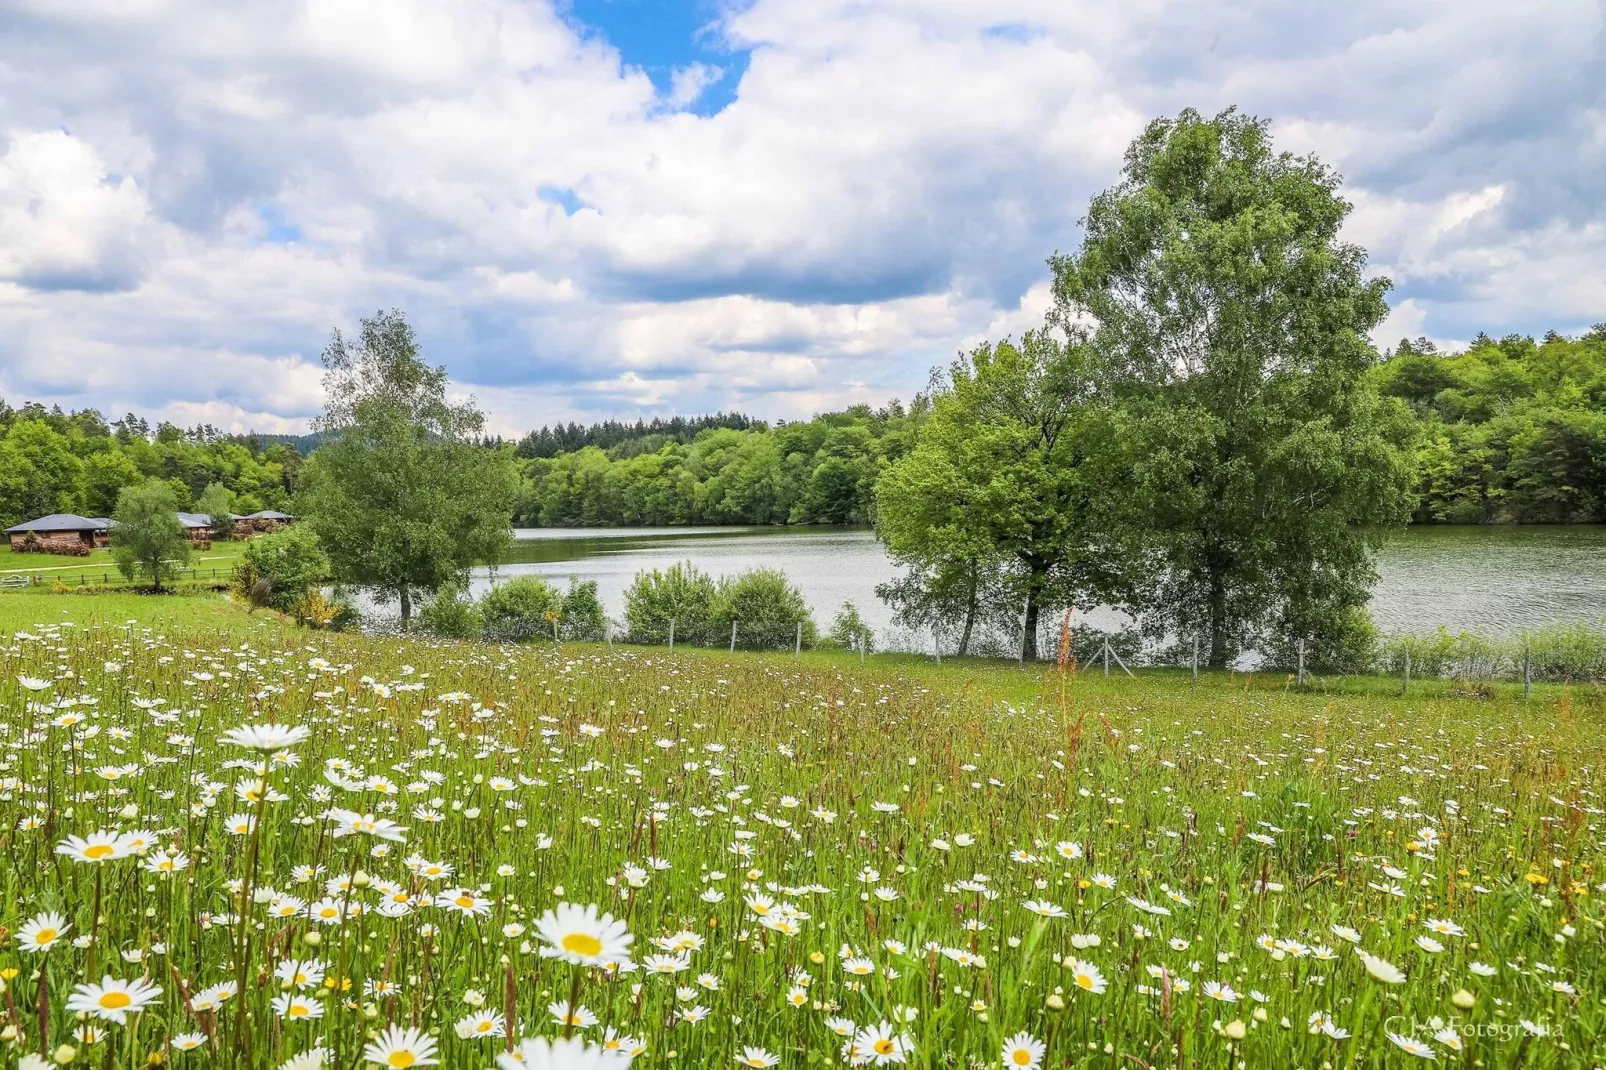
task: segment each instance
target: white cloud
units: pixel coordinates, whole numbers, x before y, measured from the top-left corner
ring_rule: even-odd
[[[1358,2],[1337,8],[1147,0],[1115,6],[1083,0],[753,0],[713,28],[727,44],[750,52],[734,101],[712,117],[687,112],[721,72],[698,60],[678,65],[667,93],[595,35],[581,36],[543,0],[263,0],[221,6],[194,0],[59,4],[13,2],[0,67],[0,394],[265,429],[303,422],[318,406],[316,355],[331,329],[381,307],[404,307],[428,348],[510,433],[547,420],[736,408],[774,418],[913,392],[960,348],[1036,325],[1047,303],[1045,256],[1074,246],[1088,196],[1115,180],[1125,145],[1151,116],[1236,104],[1273,119],[1280,145],[1319,154],[1346,174],[1356,208],[1348,231],[1398,283],[1396,310],[1379,339],[1576,327],[1606,309],[1606,97],[1599,3]]]

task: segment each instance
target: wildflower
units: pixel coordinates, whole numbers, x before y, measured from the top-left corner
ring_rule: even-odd
[[[107,975],[99,984],[83,983],[76,986],[66,1005],[69,1011],[86,1013],[120,1025],[126,1023],[128,1014],[138,1013],[162,994],[162,988],[140,979],[124,982]]]
[[[1036,1039],[1029,1033],[1022,1031],[1004,1041],[1002,1052],[1002,1061],[1004,1066],[1021,1070],[1039,1070],[1046,1050],[1044,1043]]]
[[[434,1058],[437,1043],[425,1033],[412,1027],[406,1028],[392,1024],[374,1041],[364,1047],[364,1057],[367,1061],[394,1070],[403,1070],[408,1067],[433,1065],[439,1061]]]
[[[324,1010],[322,1003],[315,999],[311,999],[292,993],[282,993],[270,1001],[275,1013],[287,1020],[310,1020],[322,1017]]]
[[[572,1005],[567,1002],[553,1002],[546,1008],[556,1024],[569,1028],[574,1027],[587,1029],[595,1026],[599,1022],[596,1014],[585,1007]]]
[[[125,857],[132,853],[129,845],[123,834],[107,831],[97,831],[84,838],[72,835],[55,848],[56,853],[84,863],[103,863]]]
[[[1072,971],[1073,982],[1079,989],[1094,994],[1102,994],[1106,991],[1107,983],[1101,972],[1093,964],[1080,960],[1070,959],[1067,967]]]
[[[342,809],[331,809],[327,816],[335,823],[332,833],[335,838],[341,838],[355,834],[366,834],[382,840],[398,842],[405,840],[406,828],[388,819],[377,818],[372,814],[364,814]]]
[[[1392,964],[1378,957],[1357,949],[1368,975],[1381,982],[1388,984],[1400,984],[1405,982],[1406,978],[1404,973]]]
[[[36,916],[24,924],[18,932],[18,942],[23,950],[32,953],[40,953],[50,950],[72,926],[61,915],[53,912],[47,912]]]
[[[884,1021],[876,1025],[863,1028],[854,1039],[854,1043],[873,1064],[879,1066],[894,1063],[904,1063],[913,1049],[912,1039],[906,1034],[894,1034],[895,1026]]]
[[[611,914],[600,914],[596,904],[583,907],[561,902],[556,911],[547,911],[537,924],[537,934],[547,944],[540,949],[542,957],[559,958],[576,965],[599,965],[607,960],[626,956],[633,937],[627,930],[624,922],[614,919]]]
[[[189,1051],[197,1049],[207,1042],[207,1036],[202,1033],[181,1033],[172,1037],[170,1043],[173,1048],[180,1051]]]
[[[1431,1046],[1415,1039],[1392,1032],[1386,1032],[1388,1039],[1409,1054],[1431,1060],[1436,1057]]]
[[[736,1060],[739,1065],[754,1068],[765,1068],[775,1066],[780,1058],[763,1048],[749,1046],[744,1048]]]
[[[622,1070],[630,1064],[628,1054],[592,1046],[577,1037],[551,1040],[543,1038],[521,1040],[511,1052],[504,1052],[497,1057],[497,1064],[500,1070]]]
[[[227,732],[221,737],[221,742],[263,752],[270,752],[288,749],[301,743],[310,737],[310,730],[304,726],[291,727],[271,722],[263,725],[238,727]]]

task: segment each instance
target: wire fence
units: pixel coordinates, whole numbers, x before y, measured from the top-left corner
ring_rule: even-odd
[[[0,591],[14,591],[40,587],[54,589],[59,586],[74,589],[105,588],[124,588],[145,585],[148,581],[131,581],[115,569],[90,569],[66,571],[53,570],[33,573],[16,572],[0,575]],[[192,567],[175,571],[169,578],[173,581],[208,582],[228,583],[234,569],[226,567]]]

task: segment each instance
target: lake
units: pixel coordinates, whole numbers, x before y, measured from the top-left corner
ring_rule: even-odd
[[[1443,526],[1412,528],[1391,537],[1380,556],[1381,578],[1370,605],[1374,618],[1386,632],[1430,631],[1440,626],[1502,636],[1554,622],[1597,621],[1606,615],[1606,526]],[[615,619],[623,615],[623,592],[638,571],[688,561],[715,577],[761,566],[783,569],[807,599],[823,631],[844,601],[853,601],[883,643],[910,648],[929,648],[929,637],[902,635],[893,628],[888,608],[873,594],[876,585],[900,574],[867,528],[682,527],[648,528],[520,529],[510,561],[498,569],[499,577],[537,573],[562,585],[569,577],[597,581],[605,608]],[[1078,618],[1099,627],[1115,627],[1122,617],[1105,609]],[[488,569],[476,569],[473,586],[477,595],[489,585]]]

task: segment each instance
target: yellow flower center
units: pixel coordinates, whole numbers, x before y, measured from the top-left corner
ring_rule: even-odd
[[[474,905],[474,900],[468,896],[459,896],[455,901],[457,906],[465,909],[470,908]]]
[[[99,1005],[103,1008],[113,1010],[122,1009],[130,1006],[132,1002],[131,997],[125,992],[117,991],[103,993],[99,1000]]]
[[[602,941],[597,937],[587,933],[571,933],[563,936],[561,944],[564,950],[574,954],[590,957],[594,957],[601,953],[603,946]]]
[[[413,1066],[417,1059],[413,1052],[405,1050],[391,1052],[387,1059],[387,1065],[398,1070]]]
[[[58,931],[53,928],[42,928],[35,935],[35,942],[38,944],[45,944],[54,941],[58,935]]]
[[[1084,974],[1077,974],[1075,980],[1076,984],[1083,989],[1090,989],[1094,986],[1091,976]]]
[[[297,1004],[292,1004],[289,1012],[291,1017],[299,1017],[308,1015],[310,1009],[307,1005]]]
[[[1017,1048],[1012,1052],[1011,1059],[1012,1063],[1017,1066],[1028,1066],[1031,1062],[1031,1055],[1029,1051],[1023,1048]]]
[[[890,1039],[883,1038],[876,1041],[873,1046],[875,1051],[878,1055],[887,1055],[894,1051],[895,1046]]]
[[[114,847],[107,844],[96,844],[86,848],[84,854],[87,859],[94,860],[99,860],[110,856],[114,851]]]

